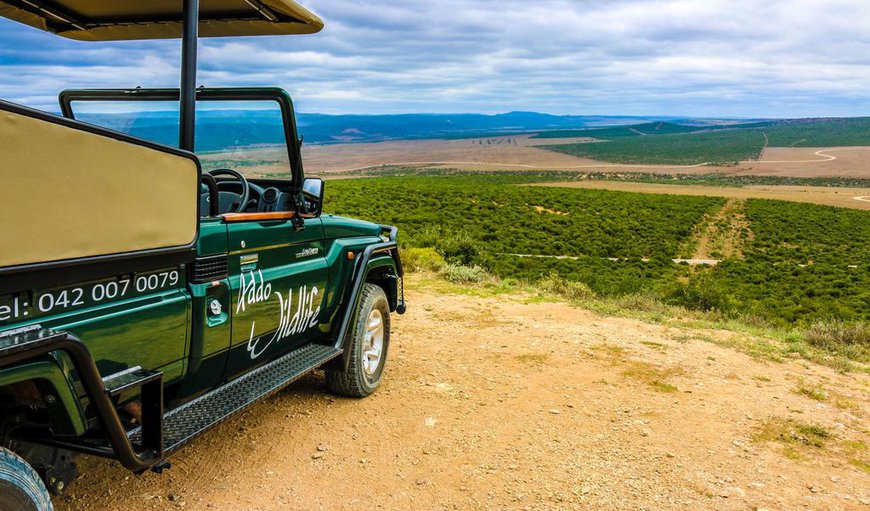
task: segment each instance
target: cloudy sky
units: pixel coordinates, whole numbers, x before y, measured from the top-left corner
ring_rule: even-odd
[[[199,82],[208,86],[278,85],[292,91],[300,111],[330,113],[464,112],[496,113],[524,109],[557,114],[672,115],[724,117],[870,116],[870,1],[858,0],[302,0],[327,21],[323,33],[312,36],[212,39],[202,42]],[[0,98],[56,111],[56,93],[65,88],[96,87],[177,86],[179,43],[172,41],[109,43],[76,43],[4,20],[0,22]]]

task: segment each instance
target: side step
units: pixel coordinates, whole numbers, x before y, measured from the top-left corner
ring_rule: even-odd
[[[230,417],[250,405],[273,394],[289,384],[341,354],[342,350],[329,346],[309,344],[294,351],[169,412],[164,416],[163,427],[163,437],[164,453],[168,455],[198,435]],[[131,431],[131,441],[138,444],[141,440],[141,427]]]
[[[162,373],[158,371],[145,370],[138,366],[103,378],[103,383],[108,394],[114,397],[119,395],[125,391],[151,383],[156,381],[162,379]]]

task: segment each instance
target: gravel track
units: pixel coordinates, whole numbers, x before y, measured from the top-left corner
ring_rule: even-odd
[[[410,311],[396,320],[385,386],[366,400],[341,399],[327,395],[322,375],[315,374],[201,437],[172,459],[173,468],[163,474],[132,475],[110,461],[82,458],[83,475],[68,495],[55,501],[58,511],[185,509],[199,510],[486,509],[870,509],[870,474],[852,464],[842,446],[867,444],[868,374],[845,374],[797,360],[778,363],[760,360],[719,345],[748,342],[742,335],[727,332],[686,330],[627,319],[605,317],[561,303],[544,303],[521,296],[490,298],[451,293],[442,283],[414,275],[408,282]],[[787,457],[784,445],[752,441],[769,419],[796,420],[823,426],[833,435],[826,449],[807,448]],[[796,386],[817,384],[831,390],[830,399],[823,402],[795,392]]]

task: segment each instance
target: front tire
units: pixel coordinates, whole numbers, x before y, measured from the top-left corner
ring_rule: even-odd
[[[53,507],[46,487],[34,469],[24,460],[10,451],[0,448],[0,511],[52,511]]]
[[[381,382],[386,362],[390,338],[390,310],[388,300],[383,288],[367,282],[363,288],[356,323],[353,330],[350,346],[350,360],[346,370],[327,371],[326,375],[328,387],[333,393],[344,396],[359,398],[366,397],[375,391]]]

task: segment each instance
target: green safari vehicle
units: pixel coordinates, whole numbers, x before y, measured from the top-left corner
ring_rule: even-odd
[[[291,96],[279,88],[196,88],[197,38],[317,33],[324,25],[318,17],[291,0],[40,0],[0,0],[0,15],[67,38],[88,41],[182,38],[181,84],[178,89],[78,90],[60,93],[61,117],[0,100],[0,160],[2,164],[0,247],[0,511],[52,510],[49,493],[61,494],[76,477],[75,457],[84,454],[114,459],[133,472],[168,469],[167,458],[199,434],[316,369],[324,368],[329,389],[343,396],[366,397],[382,380],[390,339],[390,314],[404,312],[403,275],[395,228],[322,213],[324,182],[305,177]]]

